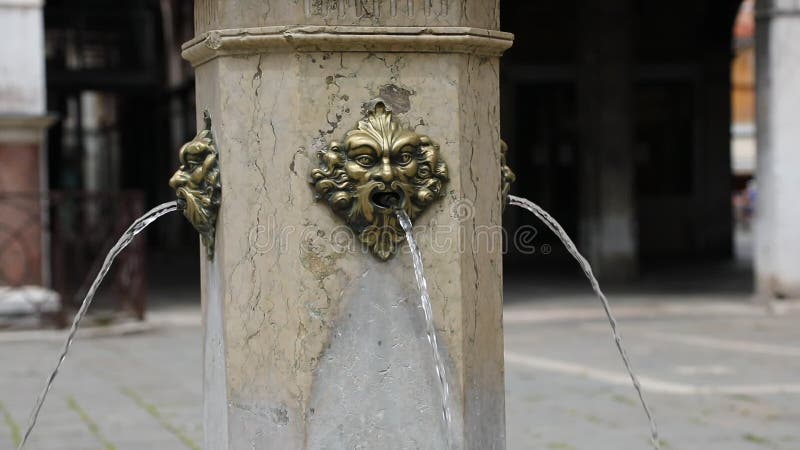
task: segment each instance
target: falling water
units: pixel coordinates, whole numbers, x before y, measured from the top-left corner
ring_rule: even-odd
[[[109,270],[116,256],[142,231],[150,224],[163,215],[178,210],[178,205],[176,201],[172,201],[160,205],[152,209],[133,223],[120,238],[106,256],[104,263],[89,289],[79,309],[74,318],[66,340],[57,360],[57,364],[50,374],[43,389],[37,398],[30,416],[25,433],[17,449],[23,449],[36,424],[41,409],[48,393],[60,368],[66,357],[81,321],[85,315],[101,282]]]
[[[412,224],[406,213],[402,209],[396,208],[395,212],[404,231],[411,251],[416,281],[420,292],[421,305],[424,313],[427,339],[431,347],[442,394],[442,412],[447,432],[447,449],[453,449],[452,424],[452,413],[451,415],[449,385],[447,380],[446,369],[438,342],[433,317],[432,308],[420,252],[412,232]]]
[[[609,321],[615,343],[641,403],[649,423],[651,435],[651,443],[656,450],[660,449],[659,437],[655,420],[646,401],[639,381],[633,370],[628,356],[617,328],[617,323],[610,309],[609,303],[592,271],[590,264],[579,252],[573,242],[556,220],[540,207],[527,199],[509,195],[509,203],[526,209],[531,212],[545,224],[562,242],[570,253],[578,262],[586,276],[589,280],[594,291],[599,298],[601,302]]]

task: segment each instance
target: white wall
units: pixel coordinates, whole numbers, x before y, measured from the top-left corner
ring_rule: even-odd
[[[42,115],[45,111],[45,88],[42,5],[42,0],[0,0],[0,114],[29,115]]]

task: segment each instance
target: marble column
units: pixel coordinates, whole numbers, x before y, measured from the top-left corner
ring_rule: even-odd
[[[800,125],[800,44],[800,4],[791,0],[771,0],[756,2],[757,130],[758,149],[757,162],[757,182],[755,244],[755,266],[757,289],[760,296],[768,298],[800,298],[800,265],[797,261],[800,250],[800,242],[797,238],[797,225],[800,220],[800,213],[794,203],[800,194]]]
[[[0,234],[0,239],[9,240],[0,254],[0,266],[5,268],[0,278],[0,284],[20,285],[29,284],[47,284],[49,266],[44,248],[40,214],[47,213],[39,201],[38,193],[47,190],[46,169],[46,155],[44,151],[44,132],[53,120],[45,114],[44,37],[41,0],[0,0],[0,39],[13,45],[0,45],[0,193],[6,201],[0,202]]]
[[[283,448],[445,448],[447,431],[441,418],[441,395],[424,327],[407,244],[385,262],[375,256],[352,235],[324,201],[316,201],[309,172],[319,165],[317,154],[352,128],[381,101],[400,124],[435,141],[450,172],[443,196],[414,221],[426,268],[438,336],[443,345],[454,408],[453,440],[460,448],[481,449],[505,448],[500,221],[500,161],[498,57],[511,45],[512,35],[498,31],[499,15],[497,0],[310,0],[294,2],[199,0],[195,2],[196,37],[184,45],[183,56],[195,66],[198,110],[209,110],[220,161],[222,192],[214,260],[202,260],[205,320],[205,449]]]

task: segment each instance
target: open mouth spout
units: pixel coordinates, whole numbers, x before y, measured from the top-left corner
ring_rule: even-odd
[[[370,199],[373,204],[380,209],[387,210],[392,210],[400,206],[402,202],[402,197],[399,193],[391,191],[381,191],[373,193],[370,197]]]

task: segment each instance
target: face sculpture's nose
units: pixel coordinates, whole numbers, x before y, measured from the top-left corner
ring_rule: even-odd
[[[387,183],[393,181],[393,173],[392,168],[390,162],[388,158],[384,158],[380,164],[373,173],[373,179]]]

